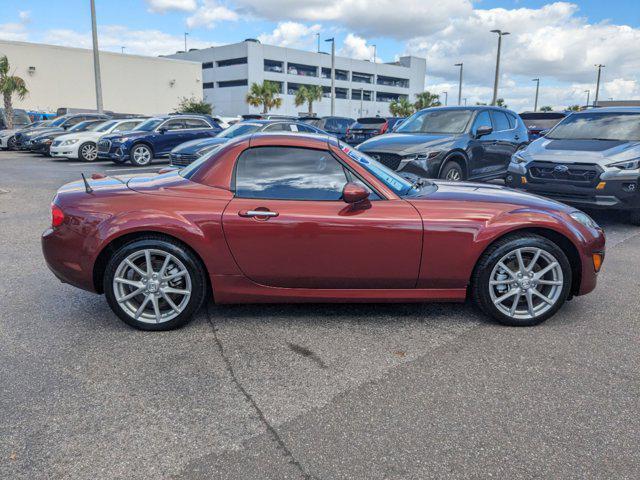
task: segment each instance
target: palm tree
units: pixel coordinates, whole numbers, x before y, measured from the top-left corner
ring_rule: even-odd
[[[498,98],[496,101],[496,106],[501,107],[507,109],[508,107],[508,106],[505,102],[503,98]]]
[[[28,93],[26,83],[21,77],[10,75],[10,67],[7,55],[0,57],[0,92],[2,93],[4,105],[4,112],[6,119],[6,126],[9,130],[13,128],[13,114],[12,97],[15,93],[20,100],[24,99]]]
[[[306,103],[308,104],[308,113],[310,116],[313,115],[313,101],[321,101],[323,94],[323,90],[321,86],[317,85],[312,85],[310,86],[300,86],[296,92],[294,101],[296,107],[297,107]]]
[[[414,106],[405,96],[400,98],[392,101],[389,106],[389,109],[392,115],[396,117],[406,117],[412,115],[414,112]]]
[[[582,109],[583,108],[579,105],[572,105],[566,108],[567,111],[581,111]]]
[[[551,106],[542,106],[540,109],[541,112],[549,112],[553,111],[553,107]]]
[[[416,101],[414,104],[415,110],[420,110],[426,108],[440,106],[441,104],[439,100],[439,95],[430,93],[429,91],[424,91],[416,95]]]
[[[250,105],[256,107],[262,106],[263,109],[262,114],[268,113],[273,108],[279,108],[282,104],[282,100],[278,95],[280,92],[280,88],[277,83],[266,80],[261,84],[253,83],[250,88],[250,90],[246,97],[246,102]]]

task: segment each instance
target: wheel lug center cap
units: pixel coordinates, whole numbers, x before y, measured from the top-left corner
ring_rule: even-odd
[[[523,278],[520,283],[521,288],[527,289],[530,288],[532,283],[530,279],[526,278]]]
[[[159,282],[155,281],[150,281],[147,286],[148,291],[151,293],[156,293],[159,289]]]

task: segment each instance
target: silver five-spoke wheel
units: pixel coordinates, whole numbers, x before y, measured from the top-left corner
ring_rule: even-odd
[[[131,155],[134,164],[140,166],[145,165],[151,162],[152,158],[152,154],[150,150],[147,146],[143,145],[136,145],[133,149]]]
[[[87,143],[82,145],[80,151],[80,155],[83,160],[88,161],[94,161],[97,157],[97,149],[95,143]]]
[[[121,261],[116,269],[112,284],[115,299],[124,311],[134,320],[146,323],[162,323],[170,321],[184,311],[188,304],[192,293],[192,282],[188,271],[184,264],[175,256],[163,250],[151,249],[145,249],[134,252]]]
[[[562,296],[564,281],[562,268],[559,261],[549,252],[539,247],[525,247],[515,249],[502,257],[497,263],[491,272],[489,284],[489,292],[491,300],[496,308],[505,315],[511,318],[521,320],[531,320],[544,314],[552,308]]]

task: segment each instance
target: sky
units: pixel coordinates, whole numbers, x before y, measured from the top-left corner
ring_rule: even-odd
[[[425,89],[437,94],[448,91],[451,104],[457,100],[458,62],[464,62],[463,96],[471,104],[490,101],[492,93],[497,39],[489,30],[500,29],[512,33],[504,38],[499,93],[509,107],[517,111],[532,110],[535,91],[534,78],[540,78],[540,105],[549,105],[557,109],[586,102],[586,90],[595,91],[596,64],[604,64],[600,99],[640,99],[640,0],[581,0],[556,2],[540,0],[95,0],[98,22],[99,43],[102,50],[148,55],[169,54],[184,48],[184,33],[188,31],[187,48],[199,48],[257,38],[265,43],[309,50],[317,49],[317,32],[322,39],[335,37],[338,55],[372,60],[375,47],[377,61],[394,61],[397,57],[410,54],[427,58]],[[91,43],[89,0],[0,0],[0,38],[90,48]]]

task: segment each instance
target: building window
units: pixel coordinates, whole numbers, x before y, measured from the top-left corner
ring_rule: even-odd
[[[348,89],[344,88],[336,87],[335,90],[335,97],[339,99],[347,99],[348,97]],[[332,97],[331,96],[331,88],[328,86],[323,86],[323,97],[328,98]]]
[[[204,82],[203,84],[203,88],[206,89],[210,89],[214,88],[214,82]]]
[[[371,101],[373,97],[373,92],[369,90],[353,89],[352,90],[352,97],[350,97],[354,100],[360,100],[362,95],[364,101]]]
[[[373,83],[373,74],[364,73],[358,72],[353,72],[352,75],[352,80],[353,82],[364,83],[369,83],[369,84]]]
[[[239,58],[229,59],[217,61],[217,66],[219,67],[223,67],[235,65],[247,64],[247,57],[241,57],[243,58]]]
[[[314,66],[292,63],[287,63],[287,73],[293,75],[307,76],[318,77],[318,68]]]
[[[348,81],[349,79],[349,72],[345,70],[343,70],[335,69],[335,79],[337,80]],[[331,77],[331,69],[329,68],[323,67],[321,71],[321,74],[322,78],[330,79]]]
[[[202,69],[209,69],[213,68],[213,62],[203,62],[202,65]]]
[[[218,87],[221,88],[231,87],[246,86],[248,85],[248,81],[247,79],[243,79],[241,80],[219,81],[218,83]]]
[[[401,98],[407,98],[407,95],[393,93],[385,92],[377,92],[376,96],[376,100],[379,102],[390,102],[394,100],[397,100]]]
[[[377,80],[377,84],[381,85],[392,86],[396,87],[409,88],[409,80],[407,79],[392,77],[378,75]]]
[[[284,65],[282,61],[278,61],[265,59],[264,62],[264,71],[269,72],[283,73],[284,69]]]

